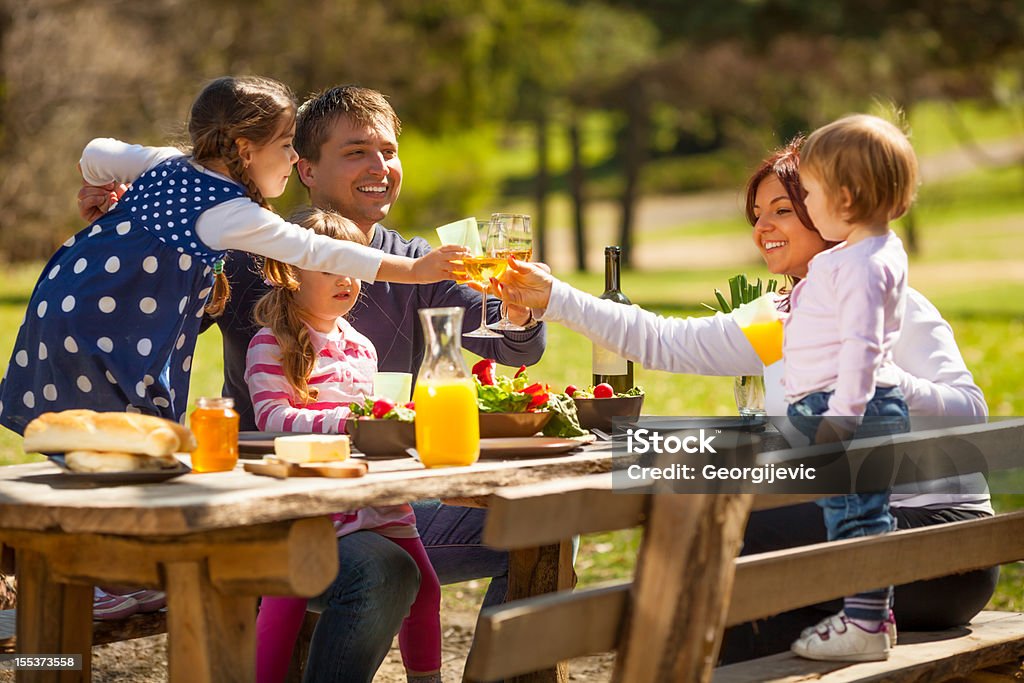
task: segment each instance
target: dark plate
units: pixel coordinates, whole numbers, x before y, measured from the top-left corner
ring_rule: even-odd
[[[158,483],[190,473],[192,469],[179,461],[178,468],[150,471],[108,472],[99,473],[77,472],[68,469],[64,454],[55,454],[46,456],[63,470],[62,478],[78,482],[109,486]]]
[[[346,423],[346,430],[349,434],[354,448],[367,456],[378,457],[391,457],[404,456],[406,449],[415,447],[415,423],[403,422],[395,420],[361,419],[348,419]]]
[[[764,416],[754,417],[689,417],[685,418],[675,417],[660,417],[646,416],[641,419],[643,426],[663,431],[703,429],[714,429],[748,431],[762,431],[768,423],[768,418]]]
[[[295,435],[292,433],[268,432],[252,431],[244,431],[239,433],[239,451],[240,455],[262,456],[266,454],[272,454],[274,451],[274,438],[281,436]]]
[[[582,399],[574,399],[581,427],[585,429],[599,429],[610,432],[612,428],[612,417],[620,417],[635,419],[639,416],[643,404],[644,396],[640,396]]]
[[[512,437],[530,437],[540,432],[551,418],[552,414],[548,412],[524,412],[520,413],[480,413],[480,435],[481,439]]]
[[[537,458],[564,454],[582,446],[582,442],[574,440],[554,437],[517,437],[513,438],[481,438],[480,443],[480,459]]]

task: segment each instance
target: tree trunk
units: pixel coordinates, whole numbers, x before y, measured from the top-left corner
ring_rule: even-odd
[[[586,256],[587,250],[585,220],[585,170],[582,158],[582,145],[580,125],[577,112],[573,111],[568,131],[571,155],[571,164],[569,178],[569,186],[573,210],[576,265],[577,272],[583,273],[587,271]]]
[[[623,146],[622,152],[623,170],[625,178],[623,192],[621,198],[621,217],[619,241],[622,251],[622,263],[624,267],[632,267],[632,248],[635,220],[636,205],[639,197],[639,187],[643,165],[647,159],[647,148],[649,125],[649,111],[643,86],[639,82],[626,93],[627,100],[626,111],[628,119],[622,142]]]
[[[912,205],[905,215],[906,237],[906,247],[908,254],[919,255],[919,246],[917,226],[917,210]]]
[[[544,261],[546,253],[545,235],[547,224],[547,198],[550,182],[548,147],[548,124],[546,111],[542,108],[535,119],[536,137],[537,171],[535,189],[535,207],[532,222],[534,253],[536,261]]]

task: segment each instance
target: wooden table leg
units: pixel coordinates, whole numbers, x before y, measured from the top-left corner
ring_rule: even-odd
[[[576,579],[572,564],[572,544],[569,539],[558,544],[510,551],[509,581],[507,601],[511,601],[574,587]],[[568,679],[568,662],[559,662],[556,667],[508,679],[511,683],[566,683]]]
[[[256,596],[225,595],[211,584],[206,561],[195,561],[169,562],[163,563],[168,599],[168,645],[169,679],[172,683],[248,683],[255,679],[255,632]]]
[[[18,605],[17,610],[17,649],[19,654],[82,654],[82,667],[81,671],[61,670],[19,670],[16,677],[18,683],[84,683],[91,679],[92,617],[92,586],[81,584],[58,583],[52,579],[46,557],[41,553],[26,549],[18,549],[17,554]]]

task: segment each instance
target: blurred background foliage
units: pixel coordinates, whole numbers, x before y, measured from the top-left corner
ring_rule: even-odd
[[[0,25],[0,260],[43,259],[80,224],[75,214],[76,159],[91,137],[110,135],[151,145],[180,139],[189,103],[205,80],[225,73],[260,73],[291,84],[300,98],[331,84],[358,83],[386,93],[405,122],[401,154],[407,170],[403,196],[389,222],[404,230],[428,227],[494,206],[497,201],[521,202],[543,233],[554,225],[548,199],[565,195],[571,210],[559,214],[554,228],[572,230],[575,266],[583,267],[587,201],[613,200],[617,206],[616,239],[630,255],[635,238],[637,203],[642,196],[735,187],[770,146],[874,100],[911,110],[921,102],[959,103],[1006,110],[1023,132],[1024,0],[966,0],[887,2],[880,0],[745,0],[736,2],[655,0],[409,0],[381,3],[329,0],[303,2],[208,0],[1,0]],[[284,212],[305,198],[297,181],[277,204]],[[947,126],[964,136],[970,135],[950,105]]]

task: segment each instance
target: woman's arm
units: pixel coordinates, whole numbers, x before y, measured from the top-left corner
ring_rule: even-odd
[[[98,138],[89,142],[83,151],[79,165],[83,179],[88,185],[101,186],[110,183],[130,183],[147,171],[163,161],[184,154],[174,147],[149,147],[131,144],[110,138]]]
[[[350,416],[350,406],[314,403],[304,408],[293,407],[290,401],[293,391],[280,366],[281,350],[272,334],[265,329],[260,331],[252,341],[247,354],[245,377],[252,400],[257,428],[263,431],[317,433],[345,433],[345,420]]]
[[[915,415],[940,416],[982,417],[989,412],[983,395],[966,365],[957,345],[951,328],[932,304],[919,292],[908,288],[906,309],[902,330],[892,350],[899,376],[900,387],[904,394],[911,413]]]
[[[706,317],[672,318],[663,317],[635,306],[626,306],[586,294],[554,278],[550,298],[542,316],[545,321],[557,321],[597,343],[641,364],[646,368],[682,373],[706,375],[760,375],[763,371],[763,365],[754,350],[731,317],[721,313]]]

